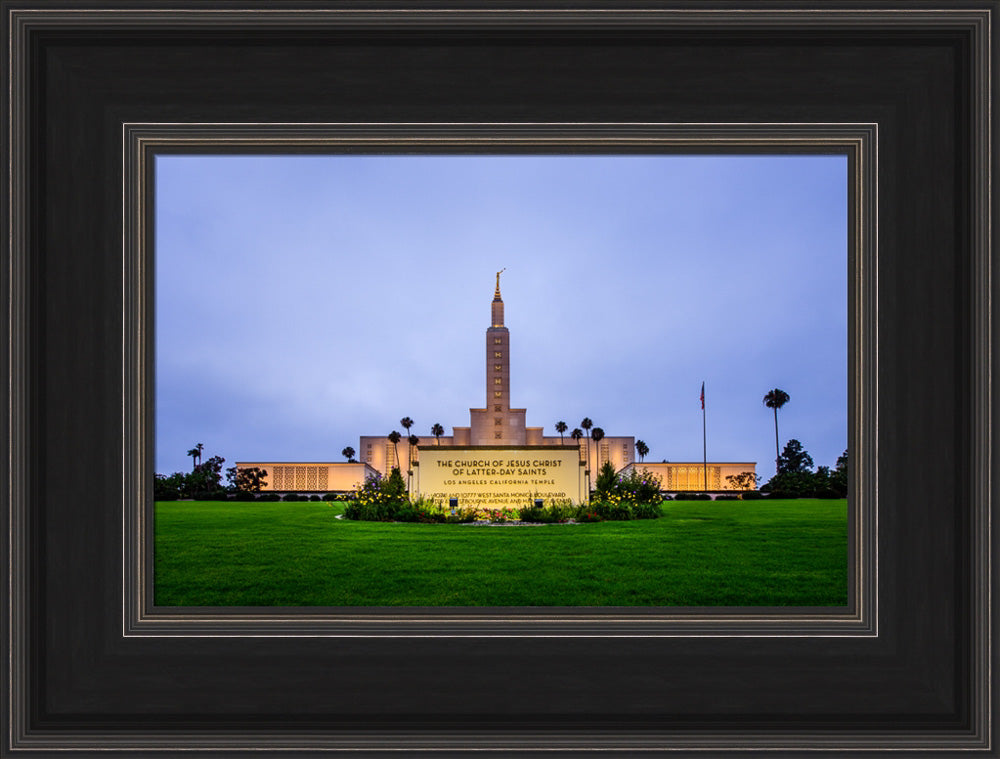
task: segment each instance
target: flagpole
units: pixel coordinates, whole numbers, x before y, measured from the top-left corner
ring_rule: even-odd
[[[704,487],[705,492],[707,493],[707,442],[706,419],[705,405],[704,386],[704,382],[703,382],[701,394],[701,402],[703,414],[703,465]]]

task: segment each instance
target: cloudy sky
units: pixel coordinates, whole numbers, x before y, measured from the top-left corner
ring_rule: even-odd
[[[506,267],[501,286],[511,338],[511,405],[527,408],[527,423],[552,434],[559,419],[574,427],[587,415],[609,435],[633,435],[649,445],[647,460],[702,460],[701,382],[705,382],[709,460],[756,461],[765,480],[774,473],[774,413],[761,404],[765,392],[778,386],[792,397],[779,414],[780,441],[798,438],[818,463],[832,466],[847,444],[847,160],[840,156],[163,156],[156,161],[156,472],[189,471],[188,450],[201,441],[206,453],[234,461],[335,461],[364,434],[387,434],[409,415],[416,434],[429,436],[431,424],[468,426],[470,409],[486,402],[484,342],[497,270]]]

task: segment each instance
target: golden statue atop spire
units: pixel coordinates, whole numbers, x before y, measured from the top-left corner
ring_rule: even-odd
[[[506,269],[504,268],[496,273],[496,288],[494,298],[494,300],[501,300],[500,285],[500,276]]]

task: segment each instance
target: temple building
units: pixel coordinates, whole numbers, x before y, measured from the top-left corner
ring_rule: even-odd
[[[523,446],[564,445],[576,448],[576,441],[558,436],[545,436],[542,427],[529,427],[526,423],[526,408],[511,408],[510,334],[504,323],[504,307],[500,287],[500,272],[497,272],[495,293],[491,305],[491,320],[485,336],[485,402],[483,408],[470,408],[470,426],[455,426],[451,436],[421,437],[419,445],[411,447],[405,438],[396,447],[383,435],[361,437],[358,454],[361,461],[387,475],[396,464],[397,450],[400,460],[401,470],[405,472],[409,461],[418,461],[418,446],[433,444],[443,446]],[[595,473],[607,461],[611,461],[617,472],[634,460],[635,440],[633,436],[607,436],[589,445],[590,469]],[[580,447],[581,460],[586,461],[588,454],[588,439],[583,438]]]
[[[504,308],[498,271],[491,309],[491,319],[485,335],[485,395],[483,408],[470,408],[469,426],[453,426],[451,435],[419,436],[417,445],[409,445],[406,430],[400,430],[402,438],[395,446],[385,434],[361,436],[357,453],[360,462],[236,462],[239,468],[258,467],[268,472],[264,490],[310,492],[343,492],[359,486],[367,475],[377,472],[386,477],[398,463],[405,477],[412,463],[419,462],[420,447],[433,445],[438,448],[559,446],[579,448],[580,460],[592,483],[602,465],[609,460],[617,472],[636,466],[660,475],[664,491],[733,489],[725,476],[755,470],[755,462],[737,463],[707,462],[690,462],[645,464],[634,462],[635,436],[606,436],[598,442],[584,436],[578,443],[570,437],[546,436],[542,427],[527,427],[526,408],[511,408],[510,332],[504,324]]]

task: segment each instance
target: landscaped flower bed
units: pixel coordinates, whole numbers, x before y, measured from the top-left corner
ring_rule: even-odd
[[[568,500],[551,499],[537,506],[539,499],[534,498],[519,508],[447,508],[441,503],[421,497],[412,500],[405,492],[405,484],[395,468],[387,479],[373,474],[346,503],[344,515],[347,519],[363,521],[486,524],[562,524],[579,522],[612,521],[659,517],[660,513],[659,483],[646,478],[626,477],[615,480],[611,489],[599,489],[592,504],[574,505]]]

